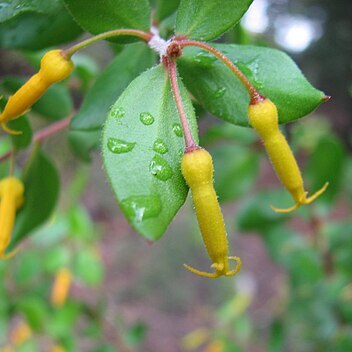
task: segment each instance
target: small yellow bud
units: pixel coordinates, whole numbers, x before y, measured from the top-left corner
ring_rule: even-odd
[[[209,255],[213,263],[212,266],[216,271],[212,273],[201,272],[185,264],[185,267],[195,274],[211,278],[216,278],[223,275],[228,276],[233,276],[241,269],[241,260],[237,257],[228,257],[228,245],[225,225],[221,211],[213,185],[213,164],[211,155],[205,149],[199,148],[183,154],[181,165],[182,173],[187,183],[191,189],[199,226],[202,234],[203,240]],[[236,260],[237,264],[236,268],[230,272],[228,259]]]
[[[40,71],[39,72],[48,85],[50,85],[65,79],[70,75],[74,67],[72,60],[67,58],[62,50],[53,50],[46,53],[43,57],[41,61]]]
[[[295,201],[295,205],[287,209],[280,209],[272,207],[276,212],[290,212],[296,209],[302,205],[311,203],[324,192],[328,185],[327,183],[311,197],[307,197],[307,193],[304,188],[303,180],[298,165],[285,137],[281,132],[278,125],[278,113],[275,104],[268,99],[250,105],[248,109],[249,120],[252,126],[258,133],[262,139],[267,153],[276,172],[280,180],[290,193]]]
[[[70,288],[72,280],[72,275],[68,268],[61,268],[56,275],[51,295],[51,300],[52,304],[56,307],[61,307],[65,304]]]

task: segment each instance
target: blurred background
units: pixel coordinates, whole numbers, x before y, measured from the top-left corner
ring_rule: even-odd
[[[200,236],[190,196],[170,226],[164,237],[156,243],[149,243],[136,234],[122,215],[106,180],[99,152],[93,153],[91,163],[77,160],[64,132],[50,139],[45,145],[46,152],[51,155],[60,172],[62,191],[58,207],[46,225],[40,228],[23,244],[21,253],[12,259],[0,262],[0,351],[55,351],[95,351],[146,351],[155,352],[202,351],[207,352],[352,351],[352,155],[352,120],[351,116],[352,72],[352,3],[347,0],[255,0],[239,25],[224,35],[219,41],[275,47],[287,52],[299,66],[309,81],[332,98],[307,117],[284,127],[287,136],[301,167],[309,190],[319,189],[326,180],[330,181],[329,189],[317,202],[288,215],[274,213],[268,205],[292,204],[290,198],[277,179],[257,137],[250,129],[233,126],[209,116],[195,103],[199,120],[201,145],[206,147],[213,155],[215,166],[215,186],[224,211],[231,254],[240,256],[244,266],[236,278],[205,279],[192,275],[183,268],[182,263],[205,269],[210,264]],[[15,37],[8,39],[14,24],[1,23],[0,28],[0,61],[1,91],[7,96],[20,76],[33,74],[42,52],[24,49]],[[106,43],[100,43],[79,55],[75,76],[68,84],[75,99],[59,105],[78,108],[83,96],[98,74],[120,48]],[[51,290],[62,267],[69,268],[73,278],[69,296],[63,304],[55,306],[51,299]],[[173,15],[162,24],[166,33],[172,29]],[[6,152],[9,142],[3,135],[0,141],[1,151]],[[34,116],[35,128],[39,128],[48,121]],[[38,107],[33,114],[53,114]]]

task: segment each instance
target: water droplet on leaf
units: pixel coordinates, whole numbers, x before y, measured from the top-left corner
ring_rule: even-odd
[[[220,98],[226,93],[226,87],[222,87],[218,88],[214,93],[213,96],[215,99]]]
[[[136,143],[128,142],[126,142],[126,141],[114,138],[109,138],[107,143],[108,149],[112,152],[116,154],[126,153],[131,151],[134,147]]]
[[[122,209],[129,219],[132,219],[137,222],[140,222],[146,219],[156,217],[160,214],[162,207],[160,199],[158,195],[141,195],[139,196],[132,196],[122,200],[120,204]]]
[[[153,116],[148,112],[142,112],[140,115],[140,119],[143,124],[145,125],[149,125],[153,124],[155,120]]]
[[[173,174],[172,168],[171,167],[167,161],[160,156],[159,155],[155,155],[150,163],[150,171],[154,176],[160,180],[165,181],[171,178]]]
[[[246,61],[241,61],[237,60],[234,62],[243,73],[257,89],[261,89],[263,87],[263,83],[259,79],[259,66],[258,62],[256,58]]]
[[[183,136],[183,133],[181,125],[177,123],[174,123],[172,129],[176,136],[181,137]]]
[[[115,107],[115,108],[113,107],[110,112],[111,116],[116,118],[120,118],[124,117],[125,113],[124,109],[121,107]]]
[[[216,61],[216,57],[210,53],[209,53],[205,51],[201,51],[194,57],[194,61],[201,65],[205,67],[210,67]]]
[[[163,141],[163,140],[159,138],[154,142],[153,146],[153,150],[158,153],[163,154],[167,153],[168,151],[168,149],[166,145]]]

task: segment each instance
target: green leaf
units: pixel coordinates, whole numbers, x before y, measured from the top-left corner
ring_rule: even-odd
[[[145,45],[141,43],[136,43],[125,48],[105,69],[100,75],[93,86],[87,94],[77,115],[72,119],[71,126],[71,130],[69,134],[70,143],[75,153],[84,160],[90,161],[90,151],[98,146],[101,132],[101,128],[112,105],[131,81],[147,68],[151,66],[154,62],[154,53]]]
[[[21,0],[1,1],[0,3],[3,7],[0,12],[0,46],[7,48],[27,49],[34,50],[41,49],[46,47],[60,44],[75,39],[82,31],[78,25],[74,21],[62,4],[60,0],[34,0],[25,2]]]
[[[98,255],[91,251],[83,250],[78,253],[75,257],[75,266],[74,271],[75,277],[79,278],[86,284],[92,286],[96,286],[101,283],[103,279],[104,271],[102,263]]]
[[[324,238],[328,244],[328,248],[330,249],[330,254],[331,258],[334,268],[339,272],[345,273],[349,278],[352,274],[352,258],[351,254],[352,248],[352,221],[340,221],[335,223],[331,223],[327,225],[323,228],[323,232]]]
[[[311,194],[322,187],[327,182],[329,182],[329,186],[322,196],[319,197],[319,202],[327,203],[331,205],[341,189],[342,178],[345,161],[345,154],[343,146],[339,139],[332,135],[323,138],[320,140],[313,153],[308,160],[305,170],[309,180],[309,185]]]
[[[245,202],[241,204],[240,208],[237,213],[237,225],[240,231],[260,231],[260,232],[284,222],[288,219],[289,215],[282,213],[278,213],[271,209],[271,205],[278,207],[284,207],[291,202],[293,202],[287,192],[283,190],[271,190],[258,193],[253,196],[248,198]]]
[[[7,124],[9,128],[18,131],[22,131],[22,134],[16,135],[12,135],[10,136],[12,141],[13,147],[17,149],[23,149],[27,147],[31,142],[32,138],[32,128],[30,123],[26,115],[24,115],[20,118],[9,122]],[[0,110],[2,111],[5,107],[7,102],[7,98],[3,98],[1,99],[0,100]]]
[[[84,161],[89,162],[92,160],[90,155],[91,151],[98,148],[101,135],[101,129],[91,131],[87,130],[71,130],[68,135],[70,146],[75,155]]]
[[[254,130],[226,123],[220,123],[213,126],[206,131],[204,135],[201,136],[201,145],[213,143],[220,141],[226,140],[239,143],[242,145],[251,145],[257,141],[257,136]]]
[[[213,154],[215,174],[215,188],[221,202],[228,201],[239,197],[247,193],[253,184],[258,174],[259,168],[259,158],[260,154],[247,148],[241,146],[227,145],[222,145],[211,150],[212,156]]]
[[[148,330],[148,326],[142,322],[136,322],[123,337],[126,342],[129,346],[135,347],[139,345],[145,340]]]
[[[71,96],[69,91],[67,87],[62,84],[56,84],[51,86],[41,98],[33,105],[31,109],[35,112],[40,114],[45,118],[52,120],[57,120],[66,117],[71,113],[73,108],[73,104]],[[2,83],[3,87],[11,94],[15,93],[26,81],[25,77],[15,77],[10,76],[5,78]]]
[[[18,0],[1,0],[0,3],[1,12],[0,13],[0,23],[5,22],[17,16],[22,13],[29,12],[43,13],[48,12],[50,13],[59,10],[60,6],[60,2],[55,0],[32,0],[28,1]]]
[[[12,143],[13,141],[13,146],[17,149],[23,149],[27,147],[31,143],[32,139],[32,129],[31,125],[27,116],[23,116],[20,118],[12,121],[8,123],[8,127],[14,130],[18,131],[22,131],[22,134],[16,135],[11,135]]]
[[[46,221],[51,214],[57,202],[59,190],[59,176],[55,167],[45,154],[40,150],[38,149],[33,152],[28,169],[26,169],[23,175],[23,181],[25,185],[25,201],[23,206],[19,211],[16,217],[16,221],[12,237],[11,248],[17,245],[22,240],[29,235],[31,231]],[[35,148],[39,148],[37,145]]]
[[[48,309],[46,304],[43,298],[35,296],[28,296],[24,295],[17,303],[19,309],[25,317],[28,323],[34,331],[42,330],[47,320],[48,316]]]
[[[33,105],[32,109],[43,117],[52,120],[58,120],[69,116],[73,109],[73,102],[69,91],[67,87],[61,84],[55,84],[49,88],[45,94]]]
[[[115,104],[110,112],[103,131],[102,148],[105,168],[111,184],[122,210],[133,227],[144,237],[151,240],[155,240],[161,237],[175,215],[186,199],[188,189],[183,179],[180,168],[180,160],[185,146],[177,110],[166,71],[164,66],[160,65],[145,72],[131,83]],[[195,117],[192,105],[187,92],[179,80],[181,94],[194,137],[197,138],[197,130]]]
[[[166,0],[168,1],[162,0],[157,0],[156,2],[155,13],[155,17],[159,22],[166,18],[170,16],[175,12],[179,5],[180,1],[181,0]]]
[[[87,94],[77,115],[72,119],[71,128],[75,130],[91,130],[100,129],[105,121],[108,112],[112,105],[130,82],[142,72],[153,64],[155,56],[149,48],[144,43],[136,43],[125,48],[102,72],[93,86]]]
[[[236,64],[260,93],[269,98],[276,104],[279,114],[279,120],[281,124],[296,120],[307,115],[323,102],[324,93],[311,86],[294,62],[285,54],[275,49],[243,45],[211,44],[217,49],[227,56],[232,62]],[[186,48],[182,57],[178,60],[180,72],[186,86],[203,107],[219,118],[234,124],[244,126],[249,126],[247,114],[249,102],[249,96],[244,87],[233,73],[212,55],[197,48]]]
[[[18,264],[16,268],[16,272],[15,276],[17,285],[22,286],[32,283],[35,278],[39,277],[42,273],[42,258],[41,258],[32,252],[26,252],[21,255],[21,259]]]
[[[238,22],[250,6],[253,0],[181,0],[181,2],[177,13],[176,26],[176,35],[184,35],[191,39],[195,39],[205,41],[213,40],[225,32]]]
[[[93,34],[97,34],[111,30],[122,28],[128,28],[149,31],[151,22],[149,1],[145,0],[102,0],[98,1],[94,0],[64,0],[64,2],[70,12],[80,26],[87,31]],[[131,37],[125,40],[131,41]]]

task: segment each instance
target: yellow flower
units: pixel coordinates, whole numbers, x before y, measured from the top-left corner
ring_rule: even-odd
[[[307,193],[304,188],[303,180],[295,158],[284,136],[281,132],[278,125],[278,113],[275,104],[268,99],[265,99],[249,106],[248,110],[248,114],[251,125],[258,133],[262,139],[267,153],[280,180],[290,193],[295,201],[295,205],[287,209],[279,209],[272,207],[276,212],[290,212],[296,209],[302,205],[311,203],[325,191],[328,185],[328,182],[318,191],[313,195],[307,198]]]
[[[72,275],[68,268],[61,268],[56,275],[51,295],[51,300],[52,304],[56,307],[62,307],[65,303],[68,295],[72,280]]]
[[[14,177],[10,176],[0,181],[0,258],[5,259],[9,258],[15,254],[14,252],[6,255],[4,254],[10,242],[15,220],[16,212],[22,205],[24,201],[23,195],[24,193],[24,186],[22,182],[18,179]]]
[[[213,184],[213,164],[211,155],[205,150],[198,147],[197,149],[184,153],[181,164],[182,173],[187,183],[191,189],[199,226],[202,234],[203,240],[209,255],[213,263],[212,266],[216,271],[213,273],[202,272],[184,264],[187,269],[198,275],[210,278],[216,278],[223,275],[228,276],[233,276],[241,269],[241,260],[237,257],[228,257],[228,247],[227,236],[224,221]],[[237,267],[230,272],[228,259],[231,259],[237,262]]]
[[[31,338],[32,334],[31,328],[29,327],[27,323],[23,322],[21,322],[21,323],[17,325],[15,329],[11,332],[10,337],[10,343],[16,347],[18,347],[22,345],[28,340]]]
[[[73,69],[73,63],[70,59],[66,57],[62,50],[53,50],[46,53],[42,59],[39,72],[32,76],[14,95],[10,97],[3,111],[0,115],[0,122],[3,129],[10,134],[19,134],[20,132],[9,129],[6,125],[6,123],[19,117],[26,113],[31,107],[46,91],[51,85],[68,77]]]

